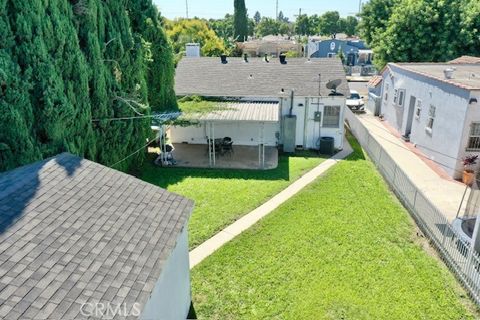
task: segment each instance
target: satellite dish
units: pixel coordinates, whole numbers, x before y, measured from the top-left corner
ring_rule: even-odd
[[[330,95],[337,95],[336,89],[337,90],[338,86],[339,87],[342,82],[342,79],[335,79],[330,81],[326,84],[326,88],[332,91]]]

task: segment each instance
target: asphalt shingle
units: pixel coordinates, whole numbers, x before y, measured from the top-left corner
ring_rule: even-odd
[[[197,58],[184,57],[179,63],[176,70],[175,89],[177,95],[194,95],[224,97],[254,97],[277,98],[282,95],[281,90],[285,91],[284,95],[288,96],[290,90],[294,89],[297,96],[319,96],[319,89],[322,96],[326,96],[332,92],[325,86],[328,81],[342,79],[338,92],[347,95],[349,91],[345,72],[340,59],[332,58],[322,58],[309,60],[302,58],[295,58],[287,59],[287,64],[281,64],[278,59],[273,59],[268,63],[261,58],[249,58],[248,64],[241,58],[228,58],[228,64],[222,64],[220,58],[205,57]]]
[[[32,318],[65,319],[78,316],[80,303],[89,302],[133,301],[145,305],[153,287],[161,273],[163,264],[176,245],[176,240],[186,224],[194,204],[185,198],[139,180],[131,176],[78,157],[65,153],[52,158],[0,174],[0,301],[0,317],[5,319]],[[144,288],[150,288],[149,292],[143,292]]]

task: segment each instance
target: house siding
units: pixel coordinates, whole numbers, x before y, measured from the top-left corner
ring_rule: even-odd
[[[188,230],[186,225],[177,240],[177,245],[165,263],[163,270],[153,290],[149,300],[145,305],[141,317],[142,320],[160,320],[183,319],[187,318],[191,302],[190,279],[189,263],[188,240]]]
[[[462,169],[461,160],[464,154],[469,126],[466,119],[480,119],[480,113],[469,107],[470,93],[466,90],[461,89],[434,79],[427,79],[419,75],[409,73],[398,68],[393,68],[384,73],[382,104],[382,112],[386,121],[402,135],[406,134],[410,101],[412,96],[421,101],[421,112],[418,118],[414,115],[411,127],[410,141],[429,158],[439,164],[453,178],[460,178]],[[394,104],[395,89],[405,89],[405,99],[403,108]],[[429,111],[431,104],[436,108],[434,124],[431,133],[426,129],[429,118]],[[388,100],[385,100],[385,95],[388,91]],[[414,112],[418,109],[416,105]]]

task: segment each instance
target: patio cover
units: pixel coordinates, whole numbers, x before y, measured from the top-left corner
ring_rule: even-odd
[[[181,119],[204,122],[250,122],[273,123],[278,123],[280,120],[279,102],[272,103],[270,102],[223,102],[218,104],[218,109],[216,110],[204,113],[195,113],[185,114],[181,116]]]
[[[210,166],[214,167],[216,163],[216,155],[214,143],[215,137],[215,124],[238,122],[259,123],[258,138],[258,150],[259,167],[263,168],[265,164],[265,156],[264,129],[265,123],[280,123],[280,108],[278,102],[223,102],[218,104],[218,109],[209,112],[201,113],[191,113],[182,115],[180,119],[194,122],[196,121],[205,123],[209,138],[208,142]]]

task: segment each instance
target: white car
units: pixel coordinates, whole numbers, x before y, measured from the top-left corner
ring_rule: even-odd
[[[350,93],[350,97],[346,99],[346,105],[353,111],[364,111],[365,109],[365,104],[363,100],[363,96],[362,98],[357,91],[352,90]]]

